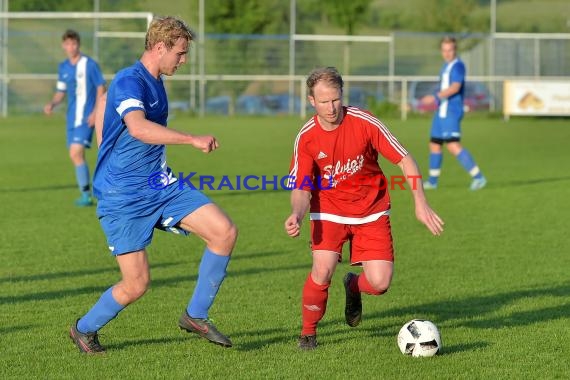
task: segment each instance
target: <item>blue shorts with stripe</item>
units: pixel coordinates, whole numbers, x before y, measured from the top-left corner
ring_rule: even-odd
[[[448,115],[444,118],[439,117],[438,113],[436,112],[433,118],[432,123],[431,133],[430,137],[439,139],[443,140],[456,139],[460,139],[461,135],[461,130],[460,125],[463,115],[454,115],[452,114]]]
[[[179,227],[178,223],[185,217],[204,205],[211,203],[210,199],[200,191],[187,187],[180,187],[175,183],[144,197],[108,197],[99,201],[97,207],[97,215],[107,239],[108,245],[113,255],[119,255],[144,249],[151,243],[155,228],[177,234],[188,235],[188,232]]]
[[[85,124],[81,124],[83,125],[76,127],[67,129],[67,148],[69,148],[71,144],[78,144],[82,145],[87,148],[90,148],[91,146],[94,128],[89,126]]]

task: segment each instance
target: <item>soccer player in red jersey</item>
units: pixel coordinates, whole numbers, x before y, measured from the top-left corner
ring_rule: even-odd
[[[343,78],[334,67],[313,69],[306,81],[309,93],[308,98],[316,113],[301,129],[296,138],[290,170],[291,203],[292,212],[285,222],[285,230],[290,237],[299,237],[301,223],[306,213],[310,211],[312,255],[313,259],[312,269],[305,282],[302,294],[302,328],[298,346],[306,351],[317,347],[316,331],[318,323],[325,314],[330,283],[338,262],[342,259],[342,248],[345,242],[350,241],[350,264],[364,268],[361,274],[349,273],[343,278],[346,296],[345,317],[347,325],[354,327],[360,323],[362,315],[361,293],[380,295],[388,290],[392,277],[394,256],[389,216],[390,210],[389,185],[378,163],[378,153],[401,168],[414,199],[416,218],[427,227],[433,235],[440,235],[443,230],[443,221],[431,208],[426,199],[422,185],[420,172],[415,161],[381,121],[369,112],[342,104]]]

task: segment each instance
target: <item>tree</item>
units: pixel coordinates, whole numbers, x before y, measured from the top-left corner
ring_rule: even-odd
[[[283,38],[276,38],[275,35],[285,35],[289,33],[289,3],[279,0],[208,0],[205,11],[206,25],[206,32],[210,34],[224,34],[223,38],[215,42],[212,37],[208,42],[206,54],[209,62],[214,62],[214,66],[210,66],[210,70],[214,67],[220,67],[224,74],[248,74],[252,72],[259,74],[272,74],[287,71],[288,59],[280,59],[287,51],[288,45],[283,42]],[[222,91],[228,93],[232,99],[249,87],[251,92],[258,91],[261,83],[229,82],[220,82],[216,88],[209,87],[208,91],[218,93]]]
[[[423,31],[458,33],[472,31],[474,26],[472,18],[470,16],[477,7],[477,0],[426,0],[421,3],[420,22],[418,23]]]
[[[322,1],[315,2],[317,7],[330,18],[332,22],[343,29],[346,35],[354,35],[359,26],[364,25],[368,17],[368,13],[372,0],[327,0],[326,6],[323,6]]]
[[[322,1],[316,0],[312,2],[313,9],[320,11],[330,19],[332,23],[343,29],[346,35],[351,36],[355,34],[359,26],[363,26],[368,18],[368,14],[372,0],[327,0],[326,6],[323,6]],[[350,51],[351,41],[344,42],[343,61],[343,68],[342,72],[346,75],[350,74]],[[344,85],[346,89],[345,93],[349,94],[349,84]]]

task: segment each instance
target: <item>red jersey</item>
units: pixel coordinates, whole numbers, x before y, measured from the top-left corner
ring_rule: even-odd
[[[371,114],[357,107],[343,107],[344,117],[341,123],[335,130],[327,131],[320,126],[316,115],[303,126],[296,137],[290,171],[290,187],[303,190],[311,191],[310,220],[325,220],[345,224],[361,224],[371,222],[388,213],[390,208],[390,199],[383,173],[378,163],[378,153],[396,165],[408,153],[382,122]]]

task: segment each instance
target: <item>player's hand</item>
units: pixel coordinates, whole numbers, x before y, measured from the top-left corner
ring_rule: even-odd
[[[95,111],[88,116],[87,123],[90,128],[93,128],[95,125]]]
[[[436,101],[435,97],[432,95],[425,95],[425,96],[421,98],[420,103],[424,105],[430,105],[435,103]]]
[[[295,214],[293,214],[289,216],[285,222],[285,230],[290,237],[295,237],[299,236],[301,224],[300,224],[298,216]]]
[[[219,147],[219,144],[215,137],[205,135],[207,136],[193,136],[191,145],[205,153],[207,153],[211,152]]]
[[[52,103],[49,103],[45,105],[43,110],[46,115],[51,115],[54,107]]]
[[[426,204],[416,207],[416,215],[417,219],[427,227],[433,235],[439,236],[443,231],[444,221]]]

